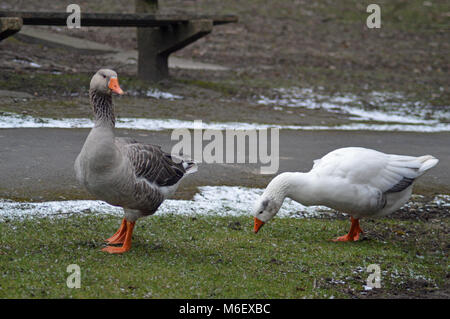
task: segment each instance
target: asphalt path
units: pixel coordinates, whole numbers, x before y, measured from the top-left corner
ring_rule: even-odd
[[[0,129],[0,198],[38,201],[72,199],[93,199],[76,181],[73,166],[75,159],[81,148],[90,129],[21,129]],[[330,151],[341,147],[358,146],[372,148],[383,152],[416,156],[430,154],[440,159],[440,164],[416,182],[415,193],[423,194],[450,194],[450,132],[436,133],[384,132],[354,131],[298,131],[282,130],[279,137],[279,168],[278,173],[286,171],[308,171],[312,166],[313,160],[319,158]],[[274,175],[262,175],[260,170],[261,164],[228,164],[224,163],[206,164],[199,165],[199,171],[185,179],[177,194],[178,198],[190,198],[196,191],[197,186],[208,185],[237,185],[264,188]],[[131,130],[118,130],[116,135],[133,137],[142,142],[160,145],[168,152],[179,141],[170,141],[171,131],[154,132]],[[204,147],[210,141],[203,141]]]

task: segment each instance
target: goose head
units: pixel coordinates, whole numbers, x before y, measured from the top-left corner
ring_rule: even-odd
[[[253,211],[254,221],[254,233],[257,233],[263,225],[274,217],[278,212],[282,204],[277,200],[273,198],[265,197],[264,198],[264,194],[256,203]]]
[[[282,173],[273,179],[269,184],[264,192],[261,196],[256,202],[253,209],[254,223],[254,233],[257,233],[264,224],[270,220],[277,214],[281,207],[287,194],[290,184],[290,173]]]
[[[120,88],[117,75],[115,71],[108,69],[100,69],[92,78],[90,84],[90,90],[109,95],[113,92],[120,95],[124,94],[123,90]]]

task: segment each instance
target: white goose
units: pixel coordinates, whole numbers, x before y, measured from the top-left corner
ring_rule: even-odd
[[[407,202],[411,195],[414,181],[439,162],[431,155],[417,157],[387,154],[369,149],[357,147],[336,149],[322,158],[314,161],[313,169],[306,173],[283,173],[275,177],[269,184],[261,197],[257,202],[254,209],[254,233],[258,232],[263,225],[277,214],[285,198],[288,197],[306,206],[315,205],[323,205],[347,213],[351,216],[352,225],[348,234],[337,238],[333,241],[357,241],[362,230],[359,225],[359,218],[364,217],[379,217],[387,215],[397,210]]]

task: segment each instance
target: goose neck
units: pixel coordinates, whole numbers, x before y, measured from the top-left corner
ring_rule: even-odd
[[[114,107],[112,101],[112,96],[110,95],[101,93],[91,89],[89,93],[91,104],[93,108],[95,127],[109,127],[114,128],[115,124],[115,120]]]

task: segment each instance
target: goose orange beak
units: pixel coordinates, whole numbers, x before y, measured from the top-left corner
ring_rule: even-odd
[[[123,95],[124,93],[122,89],[120,88],[119,83],[117,78],[114,77],[110,79],[108,86],[111,90],[111,91],[120,95]]]
[[[256,234],[265,223],[257,218],[255,216],[254,219],[254,228],[253,232]]]

